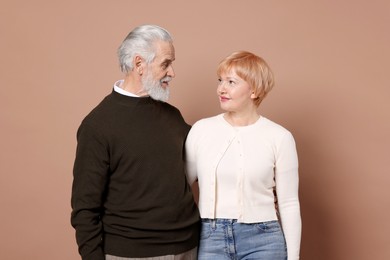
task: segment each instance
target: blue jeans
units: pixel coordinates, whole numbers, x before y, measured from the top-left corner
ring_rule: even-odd
[[[208,219],[202,219],[200,242],[198,250],[198,259],[201,260],[262,260],[287,260],[287,250],[284,236],[278,221],[273,221],[249,224],[239,223],[235,220],[229,219],[218,219],[214,220]]]
[[[105,260],[196,260],[197,258],[197,247],[183,253],[178,254],[174,255],[169,255],[153,257],[137,258],[120,257],[106,254],[105,256]]]

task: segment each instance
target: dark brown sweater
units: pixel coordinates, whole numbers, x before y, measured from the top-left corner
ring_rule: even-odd
[[[74,167],[74,176],[71,201],[72,205],[71,223],[76,230],[76,235],[79,251],[83,259],[104,260],[104,255],[108,254],[125,257],[148,257],[181,253],[197,246],[199,235],[199,214],[190,188],[187,183],[184,170],[183,153],[185,139],[190,128],[176,108],[164,102],[156,101],[148,97],[144,98],[128,97],[113,91],[83,120],[77,133],[78,142]]]

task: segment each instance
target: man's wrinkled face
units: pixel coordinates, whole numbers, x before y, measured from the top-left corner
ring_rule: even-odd
[[[169,97],[169,83],[175,75],[174,70],[172,64],[175,59],[175,51],[172,43],[163,41],[157,41],[155,47],[156,45],[156,54],[154,60],[147,66],[147,70],[142,81],[143,87],[152,98],[156,100],[160,100],[166,102]]]

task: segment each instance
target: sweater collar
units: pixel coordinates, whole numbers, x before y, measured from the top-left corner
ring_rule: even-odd
[[[111,95],[110,95],[113,100],[122,105],[129,106],[139,105],[146,104],[156,104],[163,103],[165,102],[155,100],[148,96],[138,97],[128,96],[121,94],[117,92],[113,89]]]

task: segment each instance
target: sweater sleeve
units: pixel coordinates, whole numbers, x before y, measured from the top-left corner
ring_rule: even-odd
[[[73,173],[73,180],[71,204],[72,206],[71,223],[76,231],[76,238],[79,248],[79,252],[83,260],[104,260],[105,258],[102,247],[102,229],[101,216],[103,200],[102,200],[106,185],[107,184],[109,159],[107,148],[102,139],[97,133],[93,127],[85,123],[80,126],[77,135],[77,147]]]
[[[295,260],[299,259],[301,235],[301,224],[300,207],[298,195],[298,161],[294,138],[289,131],[282,139],[277,148],[275,174],[276,188],[281,222],[286,241],[288,257],[289,260]]]

